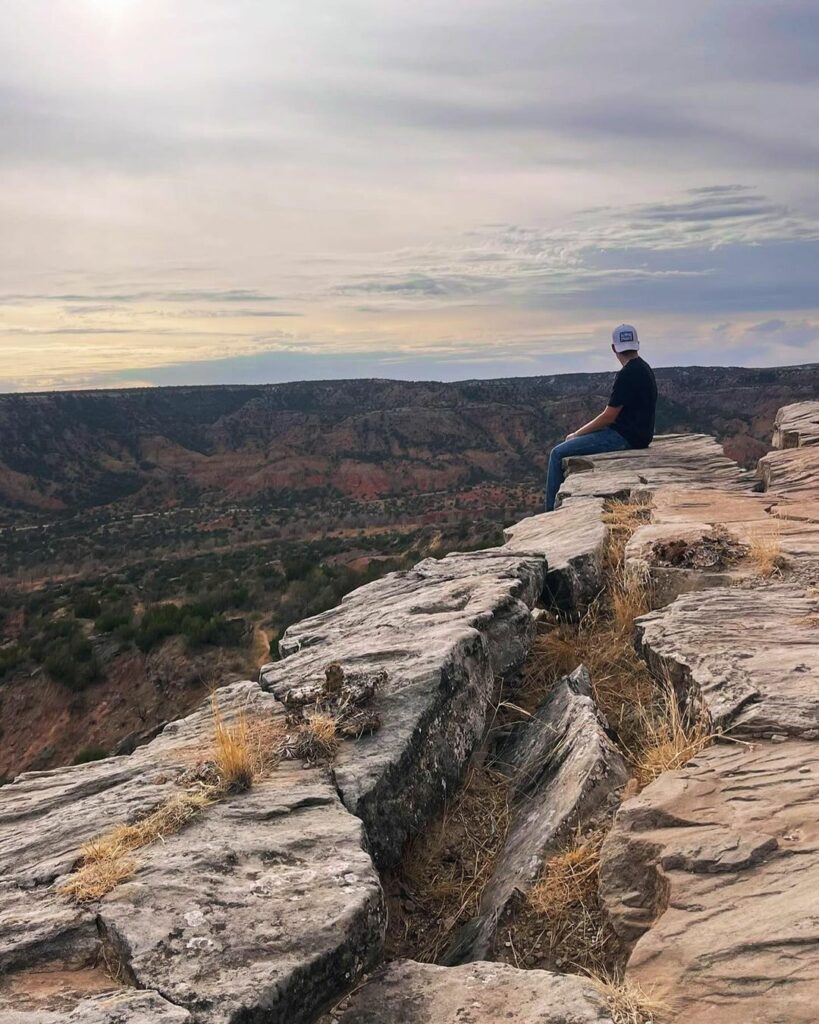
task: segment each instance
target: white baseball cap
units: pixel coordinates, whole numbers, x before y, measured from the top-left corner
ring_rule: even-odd
[[[616,352],[620,352],[639,349],[639,343],[637,331],[634,326],[627,324],[621,324],[612,331],[612,339],[614,348]]]

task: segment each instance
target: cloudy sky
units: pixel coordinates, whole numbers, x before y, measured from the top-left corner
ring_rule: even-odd
[[[774,365],[819,361],[819,4],[809,0],[331,0],[0,0],[0,390],[365,376],[451,379],[609,368],[609,329],[623,319],[638,324],[648,358],[658,364]]]

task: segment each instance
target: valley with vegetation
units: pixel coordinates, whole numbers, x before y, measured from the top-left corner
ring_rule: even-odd
[[[261,665],[278,658],[278,642],[289,625],[334,606],[351,590],[421,559],[497,545],[503,527],[540,510],[544,466],[549,447],[605,404],[612,377],[606,373],[446,384],[357,381],[0,396],[0,778],[9,780],[22,771],[80,762],[132,750],[170,721],[194,709],[211,689],[233,679],[255,678]],[[819,394],[819,367],[765,369],[697,368],[659,370],[658,430],[712,432],[737,461],[750,466],[767,449],[775,412],[786,397],[794,401]]]

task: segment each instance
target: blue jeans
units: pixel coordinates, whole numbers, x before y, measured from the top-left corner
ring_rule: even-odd
[[[550,452],[545,500],[547,513],[554,510],[557,493],[563,481],[562,460],[568,457],[595,454],[630,449],[629,443],[614,429],[608,427],[601,430],[562,442],[554,447]]]

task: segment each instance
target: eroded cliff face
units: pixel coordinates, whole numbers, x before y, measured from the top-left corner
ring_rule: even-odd
[[[507,751],[515,818],[477,919],[461,944],[459,967],[382,961],[387,908],[380,874],[398,864],[406,841],[422,833],[461,781],[493,715],[498,683],[518,673],[535,637],[534,608],[543,603],[578,613],[596,597],[605,573],[604,499],[650,493],[653,520],[634,532],[626,561],[651,578],[668,602],[638,621],[639,645],[650,665],[674,679],[682,703],[704,708],[714,725],[730,735],[622,803],[602,851],[602,894],[627,955],[626,976],[656,988],[683,1024],[720,1021],[808,1022],[819,991],[817,804],[819,709],[818,563],[819,406],[782,409],[775,436],[788,446],[771,454],[756,482],[704,435],[661,436],[647,452],[620,453],[572,462],[557,512],[528,519],[509,530],[504,547],[428,561],[354,591],[336,608],[287,630],[280,662],[262,669],[260,679],[217,690],[217,722],[209,703],[130,756],[25,776],[0,790],[0,1022],[30,1024],[61,1021],[309,1024],[356,989],[338,1013],[345,1024],[612,1022],[612,1006],[587,979],[475,960],[492,955],[493,931],[515,892],[527,892],[565,832],[621,800],[628,773],[581,669],[557,686]],[[118,854],[122,878],[100,894],[65,889],[91,857],[85,843],[199,794],[203,800],[179,828]],[[356,722],[358,700],[366,700],[368,727],[352,731],[328,765],[290,743],[294,710],[329,692]],[[248,786],[208,787],[218,726],[249,730],[266,769]],[[718,526],[746,553],[726,567],[672,564],[657,554],[695,543]]]
[[[11,510],[9,521],[17,521],[22,509],[41,516],[109,505],[147,511],[206,500],[231,505],[263,494],[283,500],[313,501],[317,493],[362,501],[446,489],[455,492],[478,480],[508,484],[511,479],[540,482],[549,446],[602,405],[610,392],[613,372],[450,383],[353,380],[250,386],[186,387],[0,396],[0,511]],[[786,401],[813,397],[819,387],[819,368],[814,366],[763,369],[700,367],[658,369],[658,429],[665,431],[707,430],[724,441],[731,457],[748,466],[767,449],[774,413]]]

